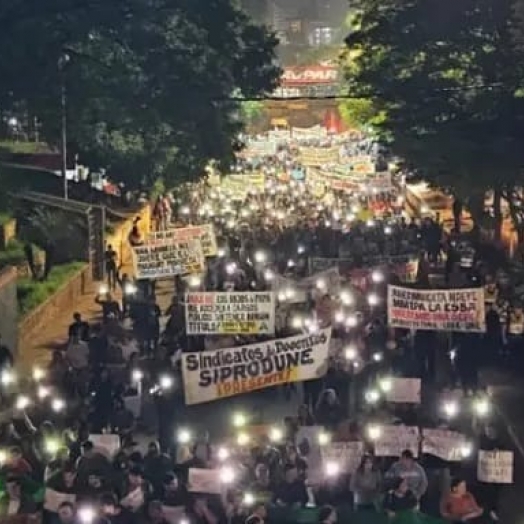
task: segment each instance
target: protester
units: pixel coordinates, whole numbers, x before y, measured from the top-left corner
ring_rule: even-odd
[[[399,478],[405,480],[409,492],[419,501],[426,492],[428,485],[427,477],[423,468],[415,461],[413,453],[411,450],[404,450],[399,460],[393,464],[386,474],[386,477],[395,480]]]
[[[356,471],[351,476],[350,490],[353,495],[353,502],[356,510],[375,510],[379,501],[382,489],[382,481],[380,472],[376,466],[371,455],[364,455],[360,464]]]
[[[390,516],[427,511],[424,494],[440,499],[441,487],[428,487],[425,469],[413,458],[419,455],[429,469],[428,455],[460,474],[470,473],[474,430],[489,417],[489,397],[478,388],[476,363],[470,364],[480,345],[490,354],[517,349],[524,335],[519,331],[520,305],[499,279],[477,271],[477,253],[451,248],[455,237],[444,230],[437,216],[420,220],[398,216],[407,189],[394,175],[385,177],[387,189],[377,189],[370,176],[347,192],[329,175],[341,166],[322,166],[305,170],[295,149],[321,146],[317,141],[285,141],[279,153],[256,162],[238,160],[240,178],[249,177],[253,184],[245,190],[232,184],[226,189],[204,183],[182,186],[177,194],[178,224],[172,222],[170,197],[158,197],[154,209],[157,231],[184,229],[174,226],[212,226],[201,248],[215,246],[199,270],[175,272],[156,286],[157,278],[124,273],[118,282],[118,257],[111,246],[107,247],[108,286],[103,286],[97,300],[102,307],[102,324],[87,324],[78,313],[69,328],[66,350],[56,350],[47,369],[15,384],[15,371],[1,376],[14,416],[2,429],[1,466],[7,481],[8,514],[44,508],[50,523],[198,524],[294,522],[297,514],[325,524],[351,520],[344,512],[384,509]],[[495,285],[486,335],[388,325],[388,285],[399,286],[400,293],[414,293],[407,302],[418,306],[416,293],[423,294],[435,281],[481,290],[480,285]],[[208,296],[199,293],[229,293],[237,303],[219,303],[224,320],[212,320],[229,333],[191,332],[189,292],[204,303]],[[426,387],[436,380],[444,364],[457,369],[464,388],[476,395],[454,401],[439,390],[438,405],[429,404]],[[465,492],[465,485],[454,483],[443,508],[445,518],[473,517],[478,507]],[[275,329],[255,330],[260,312],[239,307],[247,295],[236,294],[258,290],[272,305]],[[275,382],[251,374],[255,366],[271,365],[273,358],[248,360],[251,353],[272,356],[286,376]],[[486,512],[497,510],[498,488],[488,478],[479,500]],[[188,378],[188,362],[207,362],[205,372],[194,381]],[[190,396],[207,380],[216,397],[197,398],[193,407]],[[310,341],[328,339],[325,358],[318,362]],[[137,221],[130,236],[130,245],[147,245]],[[502,449],[503,443],[481,438],[481,450]],[[444,436],[433,447],[424,430],[444,431]],[[349,149],[368,155],[371,144],[358,140]],[[244,411],[231,428],[231,409],[240,406]],[[340,145],[337,137],[322,137],[325,148]],[[308,176],[321,170],[326,182],[312,183]],[[217,377],[214,372],[232,369],[233,376]],[[304,366],[312,370],[307,380],[300,380]],[[276,408],[283,416],[277,420],[267,419]],[[474,266],[460,266],[461,254]],[[201,312],[214,318],[210,304]],[[473,400],[483,408],[471,414]],[[171,305],[165,315],[164,296]],[[212,325],[202,316],[196,323]]]
[[[452,480],[450,493],[443,499],[441,513],[443,517],[454,522],[477,522],[479,518],[483,515],[483,509],[479,507],[473,495],[467,491],[467,487],[466,483],[463,479],[457,478]]]
[[[409,490],[408,483],[405,479],[400,478],[396,478],[393,483],[393,487],[387,494],[384,500],[383,508],[390,517],[394,517],[402,513],[416,509],[417,505],[417,499],[413,492]]]

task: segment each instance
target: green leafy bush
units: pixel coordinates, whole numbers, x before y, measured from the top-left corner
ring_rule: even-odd
[[[0,250],[0,269],[10,265],[13,266],[18,266],[25,262],[26,259],[22,243],[16,240],[11,240],[8,244],[6,250]]]
[[[26,315],[45,301],[56,292],[75,274],[85,267],[85,263],[79,262],[72,262],[72,263],[56,266],[51,271],[50,275],[46,281],[35,281],[29,278],[23,278],[18,280],[17,285],[17,292],[19,309],[20,315]]]

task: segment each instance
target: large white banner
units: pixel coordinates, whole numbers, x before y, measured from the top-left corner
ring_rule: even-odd
[[[331,334],[331,327],[316,333],[263,342],[240,347],[194,353],[186,353],[182,355],[182,367],[186,405],[196,404],[258,390],[273,386],[292,382],[315,379],[324,376],[327,369],[328,351]]]
[[[419,428],[414,426],[392,425],[384,425],[380,427],[380,436],[374,441],[375,456],[389,456],[396,457],[401,455],[404,450],[410,450],[416,458],[418,457],[419,447]]]
[[[392,327],[420,330],[433,330],[471,332],[485,332],[484,288],[428,290],[413,289],[395,286],[388,286],[388,323]]]
[[[482,482],[498,484],[513,484],[513,479],[514,455],[512,451],[488,451],[480,450],[478,454],[477,473],[478,480]]]
[[[171,277],[179,275],[200,273],[204,271],[205,265],[205,260],[200,239],[193,239],[179,242],[172,239],[167,239],[163,240],[153,240],[142,245],[133,248],[133,258],[135,275],[137,279],[154,279]]]
[[[148,242],[161,241],[159,242],[170,240],[177,243],[190,241],[195,239],[201,241],[203,253],[205,257],[212,257],[217,255],[217,244],[214,229],[212,224],[206,224],[204,225],[192,226],[181,228],[175,228],[162,231],[152,232],[148,238]]]
[[[421,379],[417,378],[403,378],[393,377],[391,380],[391,386],[389,390],[384,393],[387,401],[395,403],[406,403],[419,404],[421,401]]]
[[[258,334],[273,334],[275,330],[275,298],[273,292],[191,292],[186,295],[186,331],[188,335],[237,334],[253,335]]]
[[[423,429],[422,452],[436,456],[445,461],[459,461],[463,460],[462,449],[466,442],[466,439],[464,435],[460,433],[452,431],[440,429],[428,429]]]

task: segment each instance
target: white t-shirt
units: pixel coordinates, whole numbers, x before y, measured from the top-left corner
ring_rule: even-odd
[[[7,512],[8,515],[17,515],[20,507],[20,500],[10,500],[8,505]]]
[[[88,367],[89,348],[87,342],[80,341],[76,343],[71,343],[68,347],[66,355],[73,368],[78,369],[82,369]]]

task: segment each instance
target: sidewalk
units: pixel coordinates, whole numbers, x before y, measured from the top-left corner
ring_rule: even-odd
[[[101,317],[101,307],[95,303],[95,297],[100,283],[96,282],[90,285],[86,294],[83,295],[72,310],[59,312],[47,326],[38,333],[38,336],[33,339],[31,345],[23,348],[19,348],[17,361],[17,365],[21,371],[26,371],[30,370],[35,366],[45,367],[50,362],[54,349],[64,349],[68,335],[68,328],[72,321],[72,317],[75,312],[79,312],[86,321],[90,322],[99,320]]]
[[[74,309],[63,311],[56,315],[52,322],[39,332],[38,336],[32,340],[31,345],[19,349],[17,361],[17,365],[21,371],[29,371],[35,366],[45,367],[49,362],[55,349],[64,349],[67,342],[68,328],[73,320],[73,314],[78,311],[86,322],[97,323],[102,321],[101,306],[95,303],[95,298],[101,282],[93,282],[85,294],[81,297]],[[164,314],[170,304],[173,291],[171,282],[166,280],[158,282],[157,291],[157,302]],[[126,267],[122,271],[132,275],[132,268]],[[122,299],[119,290],[116,294],[117,300]]]

